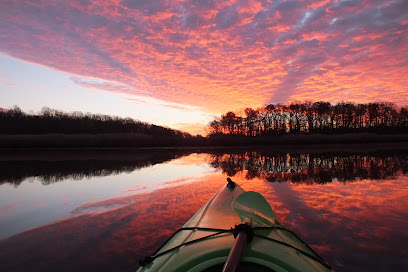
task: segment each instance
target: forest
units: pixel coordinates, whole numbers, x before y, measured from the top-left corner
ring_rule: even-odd
[[[17,105],[9,109],[4,109],[0,108],[0,134],[86,134],[127,133],[131,133],[158,136],[188,137],[192,135],[180,131],[143,122],[129,118],[123,118],[115,116],[79,112],[79,111],[69,113],[47,107],[43,107],[40,113],[36,114],[28,114],[22,111]]]
[[[0,109],[0,148],[114,148],[137,147],[158,147],[202,145],[205,137],[199,136],[193,136],[188,133],[128,118],[99,114],[77,112],[79,111],[69,113],[45,107],[38,113],[25,113],[17,105],[9,109]]]
[[[288,104],[271,104],[258,109],[246,108],[242,114],[230,111],[220,117],[211,121],[208,127],[209,135],[230,135],[253,136],[285,135],[290,134],[337,134],[367,132],[384,133],[406,133],[408,130],[408,107],[397,107],[394,103],[380,102],[364,104],[356,104],[348,102],[340,102],[333,105],[330,102],[320,101],[318,102],[295,102]]]
[[[408,142],[408,108],[385,102],[362,104],[355,104],[347,102],[341,102],[333,105],[329,102],[320,101],[318,102],[309,102],[269,105],[257,109],[247,108],[240,113],[230,111],[211,121],[206,128],[208,134],[206,138],[200,135],[194,136],[188,133],[128,118],[99,114],[76,112],[69,113],[45,107],[38,113],[25,113],[17,106],[7,109],[0,108],[0,148],[111,148],[144,147],[236,146],[263,145],[313,145],[353,143],[361,144],[368,143],[395,143]]]

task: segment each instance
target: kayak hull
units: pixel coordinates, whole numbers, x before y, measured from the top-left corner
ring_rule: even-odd
[[[232,230],[241,223],[241,219],[233,209],[232,204],[236,198],[245,192],[239,185],[231,186],[230,182],[229,186],[225,186],[211,199],[178,231],[141,267],[138,272],[168,271],[199,272],[221,271],[235,240]],[[274,220],[273,225],[253,227],[253,240],[244,249],[239,271],[332,271],[330,267],[308,246],[294,234]]]

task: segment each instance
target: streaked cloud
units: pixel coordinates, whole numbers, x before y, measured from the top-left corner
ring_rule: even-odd
[[[182,104],[175,103],[162,101],[154,98],[152,98],[140,96],[141,97],[135,98],[126,98],[124,99],[131,102],[140,103],[147,103],[151,105],[159,106],[160,107],[164,107],[172,109],[176,109],[182,111],[199,111],[202,109],[201,108],[197,106],[193,106]]]
[[[0,5],[0,51],[16,58],[50,67],[76,75],[72,80],[79,85],[129,95],[150,97],[177,107],[198,107],[211,114],[219,114],[226,111],[259,106],[269,103],[286,102],[294,100],[318,100],[367,102],[385,100],[408,105],[408,90],[406,76],[408,72],[408,2],[404,0],[376,1],[362,0],[278,1],[254,0],[204,1],[200,0],[186,1],[132,1],[128,0],[118,1],[19,1],[5,0]]]
[[[176,123],[175,125],[174,123],[174,128],[183,131],[187,131],[194,135],[206,135],[207,133],[205,126],[201,123]]]
[[[76,77],[71,77],[70,79],[76,84],[86,88],[93,89],[102,90],[121,93],[134,95],[143,94],[145,94],[144,93],[130,86],[125,84],[106,81],[101,80],[97,79],[92,79]]]
[[[16,88],[17,86],[18,88],[18,85],[12,82],[5,77],[1,75],[0,76],[0,84],[10,87]]]

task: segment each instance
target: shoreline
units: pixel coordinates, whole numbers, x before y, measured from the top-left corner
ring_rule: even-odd
[[[188,138],[182,139],[167,137],[155,137],[146,135],[134,134],[60,134],[26,135],[22,134],[14,135],[0,135],[0,150],[18,150],[41,149],[97,149],[101,150],[134,149],[198,149],[231,148],[265,148],[269,149],[304,148],[321,148],[327,145],[330,146],[336,145],[357,146],[370,144],[377,145],[408,145],[408,134],[348,133],[350,134],[306,134],[250,137],[229,135],[216,135],[204,138]]]
[[[282,153],[290,153],[294,154],[303,153],[313,154],[324,153],[372,153],[392,151],[393,152],[404,152],[408,151],[408,142],[389,142],[387,143],[373,143],[321,144],[299,145],[264,145],[232,146],[186,146],[148,147],[94,147],[90,148],[80,147],[62,147],[58,148],[52,147],[40,148],[36,147],[30,148],[0,148],[0,161],[29,160],[65,160],[69,159],[80,160],[124,160],[133,159],[137,156],[140,160],[146,154],[155,154],[160,157],[163,153],[170,154],[176,157],[181,157],[196,153],[221,154],[243,152]]]

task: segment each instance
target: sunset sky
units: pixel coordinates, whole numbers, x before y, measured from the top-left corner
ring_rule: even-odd
[[[216,116],[231,110],[238,111],[248,107],[255,108],[266,104],[308,100],[315,101],[321,100],[333,102],[348,101],[363,103],[378,101],[394,102],[400,105],[408,105],[408,0],[329,0],[311,1],[271,0],[223,1],[201,0],[113,0],[109,1],[85,0],[60,1],[56,0],[22,1],[2,0],[0,4],[0,108],[9,108],[17,104],[25,111],[38,111],[44,106],[67,111],[80,111],[115,115],[132,118],[190,132],[205,134],[203,127]]]

